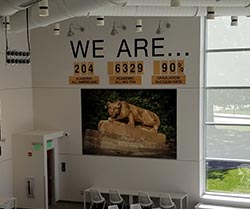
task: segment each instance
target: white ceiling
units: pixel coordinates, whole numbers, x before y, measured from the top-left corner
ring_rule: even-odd
[[[215,7],[215,11],[227,10],[233,12],[235,10],[242,11],[242,15],[246,15],[246,10],[249,11],[248,9],[250,6],[250,0],[180,0],[180,7],[177,8],[171,7],[171,0],[91,0],[84,0],[80,1],[76,0],[67,1],[63,0],[49,0],[49,4],[56,4],[59,6],[65,4],[66,6],[67,2],[74,4],[78,3],[80,8],[84,4],[83,15],[87,12],[96,11],[92,13],[102,12],[106,14],[109,9],[111,16],[114,10],[125,11],[121,14],[126,14],[126,11],[131,10],[142,10],[146,7],[146,10],[151,10],[150,15],[154,15],[159,16],[157,12],[159,7],[167,11],[171,10],[175,10],[176,15],[179,16],[178,11],[180,12],[187,9],[191,9],[190,10],[199,8],[201,9],[206,7],[211,6]],[[40,0],[0,0],[0,16],[12,15],[19,11],[24,9],[29,6],[36,7]],[[170,15],[174,15],[174,12],[170,12]],[[169,15],[166,11],[165,16]],[[91,4],[91,10],[89,7]],[[217,15],[220,15],[219,11]]]

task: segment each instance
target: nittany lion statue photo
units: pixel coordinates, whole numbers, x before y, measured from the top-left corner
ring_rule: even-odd
[[[109,117],[108,121],[123,121],[121,122],[128,121],[128,126],[135,127],[137,123],[138,124],[147,129],[153,131],[157,133],[160,125],[160,120],[158,116],[154,113],[153,112],[143,108],[136,106],[125,101],[117,101],[115,102],[107,102],[108,108]]]

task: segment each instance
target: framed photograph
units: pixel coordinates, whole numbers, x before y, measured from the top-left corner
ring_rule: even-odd
[[[83,150],[83,154],[120,156],[161,158],[176,159],[176,127],[177,89],[88,89],[81,89],[82,130]]]

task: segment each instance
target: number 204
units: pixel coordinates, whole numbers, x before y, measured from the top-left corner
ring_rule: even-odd
[[[81,63],[75,63],[74,66],[74,73],[77,74],[81,74],[79,73],[84,74],[90,73],[93,74],[94,70],[92,62],[91,64]]]

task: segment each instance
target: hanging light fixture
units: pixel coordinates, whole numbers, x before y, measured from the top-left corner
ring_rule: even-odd
[[[136,24],[136,32],[142,32],[142,19],[137,19]]]
[[[5,16],[3,19],[3,30],[10,30],[10,16]]]
[[[60,35],[60,24],[58,23],[56,23],[54,27],[54,33],[52,34],[56,35]]]
[[[98,16],[96,19],[96,25],[99,26],[104,26],[104,16]]]
[[[48,0],[43,0],[38,3],[39,7],[39,16],[49,16],[49,9]]]
[[[237,26],[238,24],[238,16],[231,16],[231,26]]]
[[[6,64],[9,64],[14,66],[18,64],[30,64],[31,62],[31,51],[30,44],[29,27],[28,8],[26,8],[26,25],[27,23],[26,32],[27,46],[28,50],[18,50],[16,49],[12,50],[9,48],[8,33],[6,29],[6,27],[5,30],[5,40],[6,42],[5,55]],[[6,18],[7,20],[5,21],[8,21],[8,18]],[[7,24],[4,26],[7,27]]]
[[[179,7],[180,5],[180,0],[171,0],[171,2],[170,6],[173,7]]]
[[[212,7],[208,6],[207,9],[207,19],[215,19],[215,12],[214,7]]]

